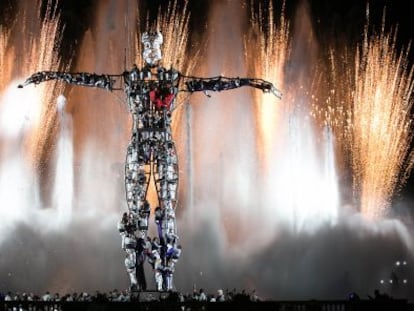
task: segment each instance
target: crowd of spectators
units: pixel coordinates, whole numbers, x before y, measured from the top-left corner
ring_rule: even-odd
[[[147,302],[167,301],[178,302],[254,302],[267,301],[258,297],[255,289],[250,292],[245,290],[237,291],[236,289],[230,290],[217,290],[215,294],[207,293],[202,289],[194,290],[190,293],[183,293],[171,291],[165,292],[150,291],[140,292],[133,292],[126,290],[121,291],[116,289],[108,292],[104,292],[96,291],[92,294],[85,292],[75,292],[62,295],[58,293],[52,293],[48,291],[41,295],[23,292],[8,292],[4,293],[0,291],[0,302],[16,301],[21,302],[113,302],[132,302],[136,301]],[[394,299],[385,293],[381,293],[377,288],[373,296],[367,295],[369,301],[391,301]],[[351,292],[348,296],[348,301],[360,301],[361,299],[357,293]]]
[[[256,302],[261,300],[258,296],[255,290],[249,293],[245,290],[239,291],[235,289],[231,290],[225,290],[219,289],[215,294],[207,293],[202,289],[195,290],[191,293],[167,292],[147,292],[143,293],[137,292],[131,292],[127,290],[122,291],[115,289],[108,292],[96,291],[92,294],[85,292],[75,292],[62,295],[58,293],[51,293],[48,291],[41,295],[23,292],[8,292],[4,293],[0,292],[0,301],[30,301],[39,302],[43,301],[48,302],[127,302],[141,300],[149,302],[167,300],[178,302],[215,302],[236,301],[240,302],[247,301],[251,301]]]

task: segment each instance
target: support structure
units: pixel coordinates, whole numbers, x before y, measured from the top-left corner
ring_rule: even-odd
[[[117,75],[100,75],[82,72],[78,73],[44,71],[33,74],[20,87],[52,80],[59,80],[76,85],[103,88],[109,91],[123,90],[126,95],[126,102],[132,117],[132,131],[125,162],[125,188],[128,211],[124,213],[118,227],[122,240],[122,247],[126,252],[125,265],[130,278],[132,290],[147,290],[144,270],[144,264],[147,259],[154,271],[155,282],[158,291],[173,290],[173,276],[176,264],[181,254],[175,211],[177,206],[179,173],[175,143],[172,137],[171,124],[171,117],[175,107],[178,92],[222,91],[247,86],[257,88],[265,92],[269,92],[281,99],[281,93],[271,83],[261,79],[217,77],[205,78],[184,75],[175,69],[166,69],[160,65],[161,55],[160,48],[163,38],[160,32],[142,34],[142,42],[144,46],[143,57],[146,63],[141,69],[134,65],[132,69]],[[151,209],[147,199],[148,189],[152,177],[154,181],[159,205],[154,208],[154,217],[158,236],[151,239],[148,235],[149,221]]]

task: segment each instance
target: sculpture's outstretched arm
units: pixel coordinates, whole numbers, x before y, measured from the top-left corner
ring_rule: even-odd
[[[117,78],[121,77],[121,75],[98,75],[94,73],[88,73],[84,72],[78,73],[61,72],[51,71],[41,71],[43,72],[38,72],[29,77],[24,83],[18,86],[20,88],[30,84],[39,84],[39,83],[51,80],[56,80],[63,81],[67,83],[76,85],[94,87],[103,88],[108,90],[112,90]]]
[[[262,79],[250,78],[230,78],[221,76],[208,78],[204,78],[187,76],[181,76],[183,77],[186,88],[184,91],[192,92],[205,91],[217,91],[228,90],[244,86],[248,86],[260,89],[266,93],[270,92],[280,99],[282,98],[282,93],[271,83]]]

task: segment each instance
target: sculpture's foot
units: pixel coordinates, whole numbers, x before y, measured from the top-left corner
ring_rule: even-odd
[[[131,284],[130,288],[130,292],[138,292],[138,288],[136,284]]]

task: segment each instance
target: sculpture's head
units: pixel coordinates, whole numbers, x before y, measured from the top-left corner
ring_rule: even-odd
[[[141,42],[142,42],[144,46],[143,53],[143,57],[146,64],[152,67],[157,65],[160,60],[161,60],[162,56],[161,50],[161,46],[163,42],[163,37],[161,33],[157,31],[155,32],[144,32],[142,35]]]

